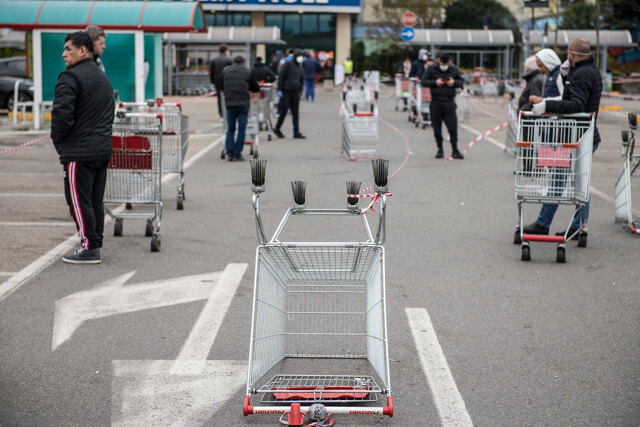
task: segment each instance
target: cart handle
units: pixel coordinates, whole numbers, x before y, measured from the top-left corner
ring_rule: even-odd
[[[593,118],[595,114],[594,112],[586,112],[566,114],[549,113],[545,113],[542,115],[536,115],[530,111],[520,111],[520,117],[535,117],[546,118],[550,117],[567,118],[584,118],[588,117]]]
[[[519,147],[528,148],[532,146],[532,142],[528,141],[517,141],[516,143],[516,147]],[[579,148],[579,142],[577,143],[561,143],[562,147],[565,148],[571,149],[575,149]]]

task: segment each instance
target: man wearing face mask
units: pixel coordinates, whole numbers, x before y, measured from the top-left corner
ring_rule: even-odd
[[[425,71],[426,67],[426,63],[429,59],[429,55],[427,49],[420,49],[417,59],[412,63],[411,68],[409,73],[409,77],[415,77],[420,79],[423,75]]]
[[[530,97],[530,102],[534,105],[532,111],[535,115],[541,115],[546,112],[564,114],[584,112],[594,112],[597,117],[602,89],[602,80],[599,70],[595,67],[591,52],[591,47],[587,39],[574,39],[568,46],[568,58],[571,68],[566,81],[562,100],[541,100],[536,97]],[[535,223],[524,226],[524,234],[548,234],[550,226],[558,206],[557,204],[544,204]],[[580,231],[580,215],[575,215],[567,235],[570,237],[579,232],[586,235],[586,228]],[[592,152],[596,151],[601,140],[597,126],[595,126]],[[583,224],[587,223],[590,204],[588,200],[586,204],[581,210],[581,214],[584,219]],[[555,234],[564,236],[564,231]]]
[[[421,83],[425,87],[430,87],[432,99],[430,105],[430,114],[435,138],[437,145],[437,151],[436,158],[444,158],[442,142],[442,121],[444,121],[450,136],[450,140],[452,148],[452,157],[456,159],[464,159],[463,155],[459,152],[457,145],[457,120],[455,98],[456,93],[455,88],[463,88],[463,81],[457,68],[450,63],[450,59],[448,55],[444,54],[438,58],[438,62],[425,70]]]
[[[284,138],[284,134],[280,130],[290,108],[291,109],[293,122],[294,134],[293,139],[305,139],[306,137],[299,131],[299,106],[301,94],[303,86],[303,70],[301,66],[304,59],[303,54],[300,50],[296,49],[293,55],[294,60],[285,61],[278,72],[278,96],[280,97],[279,114],[278,120],[273,133],[280,138]]]

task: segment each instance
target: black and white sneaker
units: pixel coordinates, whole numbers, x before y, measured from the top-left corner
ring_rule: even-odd
[[[79,264],[97,264],[101,263],[101,256],[100,249],[98,248],[90,250],[86,250],[81,248],[77,250],[74,254],[65,256],[61,259],[66,263]]]

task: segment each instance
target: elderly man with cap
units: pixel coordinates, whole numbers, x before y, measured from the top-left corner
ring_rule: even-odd
[[[530,97],[530,101],[534,106],[532,112],[536,115],[540,115],[546,112],[552,113],[565,114],[584,112],[594,112],[597,117],[602,89],[602,80],[599,70],[595,67],[589,42],[585,39],[576,39],[571,41],[568,47],[568,60],[571,66],[567,79],[564,92],[561,100],[540,100]],[[524,227],[524,234],[548,234],[550,226],[558,206],[557,204],[543,204],[536,222]],[[580,230],[581,223],[580,218],[584,218],[581,224],[585,225],[588,219],[589,211],[589,200],[580,213],[575,215],[567,235],[570,237],[576,235],[578,231],[582,234],[586,234],[586,227]],[[601,140],[597,127],[594,131],[593,152],[595,152]],[[556,235],[564,235],[564,232],[560,232]]]

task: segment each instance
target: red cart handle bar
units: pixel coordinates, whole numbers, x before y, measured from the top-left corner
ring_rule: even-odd
[[[392,396],[387,396],[387,406],[382,407],[344,406],[325,406],[327,413],[336,414],[359,414],[382,415],[388,415],[389,417],[393,417],[393,409]],[[247,416],[251,414],[272,414],[291,413],[291,406],[250,406],[250,397],[245,395],[243,410],[243,415]],[[310,412],[310,406],[300,406],[300,411],[306,413]]]

